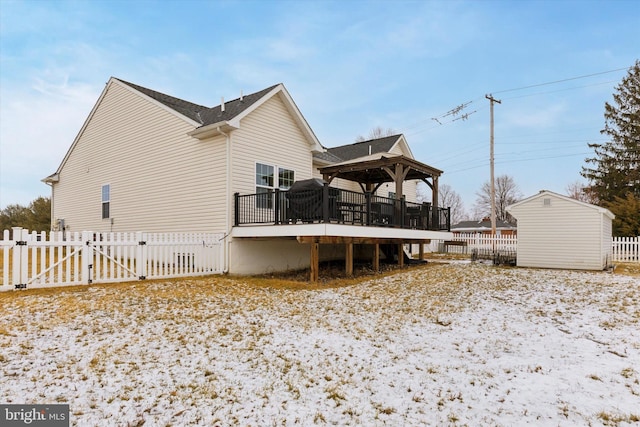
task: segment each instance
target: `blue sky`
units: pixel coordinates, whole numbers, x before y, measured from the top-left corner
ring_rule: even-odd
[[[489,102],[484,95],[491,93],[503,103],[495,106],[495,174],[512,176],[524,197],[545,189],[565,194],[568,184],[582,180],[579,174],[591,142],[603,142],[604,105],[636,59],[640,58],[640,2],[620,0],[600,1],[241,1],[16,1],[0,0],[0,208],[13,203],[27,204],[39,195],[49,196],[49,188],[39,180],[55,171],[111,75],[209,107],[227,99],[259,90],[282,81],[324,146],[330,147],[349,143],[379,125],[405,134],[416,159],[445,171],[440,183],[448,184],[461,196],[467,210],[471,210],[482,183],[489,179]],[[466,120],[445,113],[465,103]]]

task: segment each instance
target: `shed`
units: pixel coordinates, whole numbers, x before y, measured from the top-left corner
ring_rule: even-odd
[[[507,207],[507,211],[518,220],[517,266],[527,267],[573,269],[586,270],[603,270],[611,264],[612,244],[612,222],[614,215],[607,209],[546,190],[542,190],[537,194]]]

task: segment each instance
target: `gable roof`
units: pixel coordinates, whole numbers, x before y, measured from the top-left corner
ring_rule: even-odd
[[[249,108],[254,104],[279,85],[279,84],[274,85],[257,92],[247,95],[238,98],[224,103],[224,112],[220,104],[214,107],[208,107],[197,104],[181,99],[153,90],[117,78],[113,78],[123,83],[157,101],[169,108],[204,126],[219,122],[232,120]]]
[[[580,201],[576,199],[547,190],[541,190],[540,192],[534,195],[519,201],[507,207],[506,210],[512,214],[517,217],[513,211],[512,213],[513,208],[517,208],[522,205],[541,198],[548,197],[553,197],[581,206],[598,211],[598,212],[607,216],[612,219],[616,218],[612,212],[605,208],[595,205]]]
[[[396,135],[393,135],[345,145],[331,148],[327,148],[327,153],[341,161],[353,160],[354,159],[378,153],[388,153],[392,148],[403,136],[401,133]]]
[[[148,99],[157,105],[182,118],[197,128],[188,134],[196,138],[203,138],[219,134],[222,127],[227,131],[238,128],[241,119],[273,96],[280,95],[280,97],[307,139],[314,153],[321,152],[325,149],[320,143],[315,134],[282,83],[277,84],[251,94],[224,103],[224,112],[221,105],[213,107],[208,107],[197,104],[128,82],[119,78],[111,77],[105,87],[57,169],[58,170],[40,181],[51,184],[58,182],[60,172],[106,94],[111,84],[120,85]]]

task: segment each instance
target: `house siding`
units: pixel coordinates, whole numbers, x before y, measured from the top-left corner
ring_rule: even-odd
[[[193,231],[223,231],[225,222],[223,201],[225,186],[225,141],[223,136],[203,143],[186,134],[193,129],[192,125],[117,82],[112,82],[108,87],[61,169],[59,182],[54,185],[54,219],[64,218],[68,229],[75,231],[89,230],[102,231],[131,231],[142,230],[152,232]],[[101,216],[101,187],[104,183],[111,185],[110,213],[111,219],[103,220]]]
[[[596,270],[604,268],[603,252],[605,236],[608,230],[610,242],[611,220],[593,208],[547,194],[545,194],[514,207],[509,211],[518,219],[518,242],[517,265],[524,267],[557,268]],[[545,205],[544,199],[550,200],[550,205]]]
[[[255,193],[255,163],[262,163],[284,168],[295,171],[295,180],[307,179],[312,177],[312,155],[310,145],[279,96],[274,96],[257,109],[243,119],[240,124],[240,129],[233,131],[232,136],[232,161],[231,168],[233,176],[232,183],[232,193],[249,194]]]

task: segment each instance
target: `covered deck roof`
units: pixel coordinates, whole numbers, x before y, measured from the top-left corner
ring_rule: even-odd
[[[403,182],[409,180],[420,180],[426,183],[432,190],[432,203],[433,207],[438,207],[438,179],[443,171],[403,155],[391,155],[387,153],[372,155],[324,167],[319,169],[325,181],[330,183],[335,177],[359,183],[363,191],[376,191],[383,183],[394,182],[396,186],[396,196],[399,200],[403,193]]]

